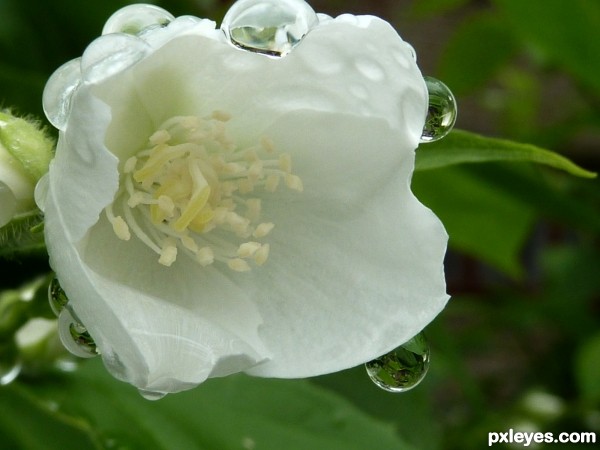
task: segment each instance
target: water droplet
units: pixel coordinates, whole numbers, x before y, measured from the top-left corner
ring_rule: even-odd
[[[151,49],[149,45],[143,40],[137,37],[126,34],[115,33],[101,36],[92,42],[86,49],[82,56],[81,63],[81,68],[83,75],[83,80],[90,83],[95,83],[101,81],[130,67],[147,55]]]
[[[157,392],[146,390],[140,389],[138,390],[141,396],[148,400],[154,401],[159,400],[166,396],[166,393]]]
[[[222,22],[221,29],[233,44],[243,49],[272,56],[282,57],[289,53],[318,22],[318,17],[312,8],[303,0],[239,0],[229,9]]]
[[[34,192],[34,196],[35,202],[39,209],[43,212],[45,211],[46,200],[49,188],[49,177],[47,172],[39,179],[35,187]]]
[[[42,103],[45,114],[52,125],[58,129],[63,130],[65,129],[70,110],[72,96],[77,89],[81,81],[81,69],[80,58],[77,58],[64,64],[53,73],[46,84],[43,92]]]
[[[365,366],[368,374],[372,381],[379,387],[387,391],[397,393],[407,391],[417,386],[424,378],[428,370],[430,361],[430,349],[424,334],[420,333],[401,346],[390,352],[372,361],[368,362]]]
[[[446,136],[452,129],[456,121],[457,113],[457,107],[455,97],[447,86],[437,79],[430,77],[424,77],[427,86],[429,97],[429,103],[427,116],[421,138],[422,143],[434,142]]]
[[[67,350],[74,355],[83,358],[89,358],[97,356],[98,352],[95,343],[85,327],[75,318],[68,308],[64,308],[60,313],[58,320],[58,328],[61,341]]]
[[[14,341],[12,342],[4,343],[0,345],[0,386],[4,386],[9,384],[17,378],[21,371],[22,366],[20,361],[18,349]]]
[[[115,12],[107,21],[104,26],[102,32],[103,35],[114,33],[124,33],[133,35],[137,35],[150,29],[164,27],[176,18],[167,11],[157,6],[146,4],[133,4],[124,7]]]
[[[58,316],[68,303],[68,299],[66,295],[59,282],[58,278],[54,277],[50,283],[48,289],[48,297],[51,309],[56,316]]]

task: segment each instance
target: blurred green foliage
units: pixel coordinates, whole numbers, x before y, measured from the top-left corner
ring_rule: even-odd
[[[109,377],[94,361],[75,373],[45,378],[26,377],[0,390],[0,448],[166,448],[249,449],[310,448],[464,450],[484,448],[490,431],[594,431],[600,435],[600,192],[598,180],[580,179],[549,168],[495,158],[477,162],[459,157],[460,165],[435,164],[456,141],[459,149],[486,150],[474,140],[468,145],[455,136],[423,152],[419,163],[431,165],[414,173],[413,187],[418,197],[442,218],[451,236],[447,273],[452,302],[427,331],[434,350],[430,375],[418,389],[398,396],[384,392],[371,385],[362,367],[306,382],[255,380],[243,377],[211,381],[195,390],[150,405],[133,390]],[[406,1],[322,0],[311,2],[316,10],[335,15],[346,11],[376,13],[391,21],[408,41],[414,41],[423,68],[452,88],[459,102],[459,127],[559,151],[590,170],[600,170],[600,2],[589,0],[423,0]],[[131,2],[115,0],[0,0],[0,105],[43,118],[40,99],[46,78],[61,64],[80,55],[87,44],[99,34],[103,23],[117,8]],[[220,19],[229,3],[216,0],[167,0],[156,3],[172,12]],[[10,288],[48,268],[44,258],[36,258],[20,266],[20,276],[8,275],[16,263],[2,263],[1,283]]]

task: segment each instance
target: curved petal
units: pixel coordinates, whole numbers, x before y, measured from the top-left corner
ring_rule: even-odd
[[[266,357],[266,352],[257,336],[257,329],[261,319],[253,305],[246,300],[246,293],[215,269],[200,270],[196,265],[190,266],[183,258],[169,269],[154,263],[155,255],[147,255],[148,249],[135,241],[125,243],[116,238],[110,226],[103,219],[79,245],[69,245],[64,219],[57,210],[59,200],[52,189],[46,201],[46,226],[51,263],[71,301],[71,306],[94,338],[107,366],[116,377],[127,381],[141,389],[160,392],[175,392],[195,386],[210,376],[221,376],[247,369]],[[140,261],[154,261],[140,270]],[[237,312],[234,320],[227,320],[233,309]],[[206,298],[220,300],[207,303]]]
[[[75,96],[66,132],[60,132],[55,157],[49,167],[49,189],[55,199],[61,199],[56,205],[68,242],[63,245],[73,245],[82,239],[88,230],[98,219],[100,213],[106,205],[110,204],[118,187],[118,161],[108,150],[104,144],[104,138],[110,118],[110,108],[90,93],[92,86],[85,85],[79,88]],[[52,243],[56,238],[51,234],[47,234],[47,240]],[[53,213],[48,213],[47,219],[52,217]]]
[[[387,352],[416,335],[441,311],[447,300],[443,270],[447,236],[441,222],[412,195],[409,186],[414,160],[411,143],[403,134],[393,131],[382,121],[299,112],[281,119],[270,130],[270,137],[293,154],[305,153],[296,170],[304,180],[305,192],[301,195],[291,195],[276,202],[265,202],[265,214],[277,224],[271,236],[271,256],[266,270],[257,271],[249,282],[264,322],[260,334],[273,356],[271,360],[249,371],[253,375],[287,377],[309,376],[339,370],[362,363]],[[312,130],[311,133],[291,132],[296,126],[298,130]],[[321,164],[309,166],[316,159]]]

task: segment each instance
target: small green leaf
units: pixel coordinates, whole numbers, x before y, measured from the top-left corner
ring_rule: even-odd
[[[332,450],[372,450],[375,442],[378,448],[389,450],[407,450],[411,448],[398,438],[392,426],[385,424],[363,414],[347,401],[328,391],[303,380],[279,380],[252,378],[242,375],[210,380],[195,389],[153,402],[143,399],[134,388],[110,377],[98,360],[84,363],[77,372],[53,380],[43,379],[27,385],[18,381],[4,388],[10,395],[0,395],[0,430],[11,427],[11,409],[20,405],[18,398],[36,410],[36,416],[44,416],[47,422],[54,422],[64,429],[63,436],[86,433],[88,442],[100,443],[100,448],[132,448],[192,450],[242,450],[246,449],[277,450],[284,448],[288,450],[323,449]],[[25,447],[26,439],[38,438],[46,433],[44,422],[20,417],[19,429],[28,433],[13,431],[10,436],[18,448],[42,448],[34,446]],[[55,445],[49,441],[45,450],[62,449],[59,442]]]
[[[454,130],[450,135],[437,142],[420,146],[417,151],[416,164],[416,170],[429,170],[457,164],[507,161],[512,162],[528,162],[546,165],[559,169],[576,176],[587,178],[595,178],[597,174],[583,169],[563,156],[548,150],[543,149],[533,145],[518,143],[504,139],[490,138],[460,130]]]

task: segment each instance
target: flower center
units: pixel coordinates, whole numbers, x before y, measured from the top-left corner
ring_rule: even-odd
[[[291,157],[286,153],[277,154],[271,141],[264,136],[256,145],[246,148],[238,148],[226,134],[226,123],[231,117],[225,113],[216,110],[210,117],[180,116],[169,119],[149,138],[147,146],[129,159],[123,165],[119,189],[112,204],[104,210],[117,237],[129,241],[132,233],[159,256],[158,262],[166,266],[173,264],[179,252],[183,252],[203,266],[211,265],[215,260],[225,263],[234,271],[247,271],[251,269],[250,263],[260,266],[266,262],[269,252],[269,244],[259,242],[274,228],[274,223],[261,221],[261,199],[257,196],[261,192],[274,193],[283,179],[288,188],[300,192],[303,188],[299,177],[291,173]]]

